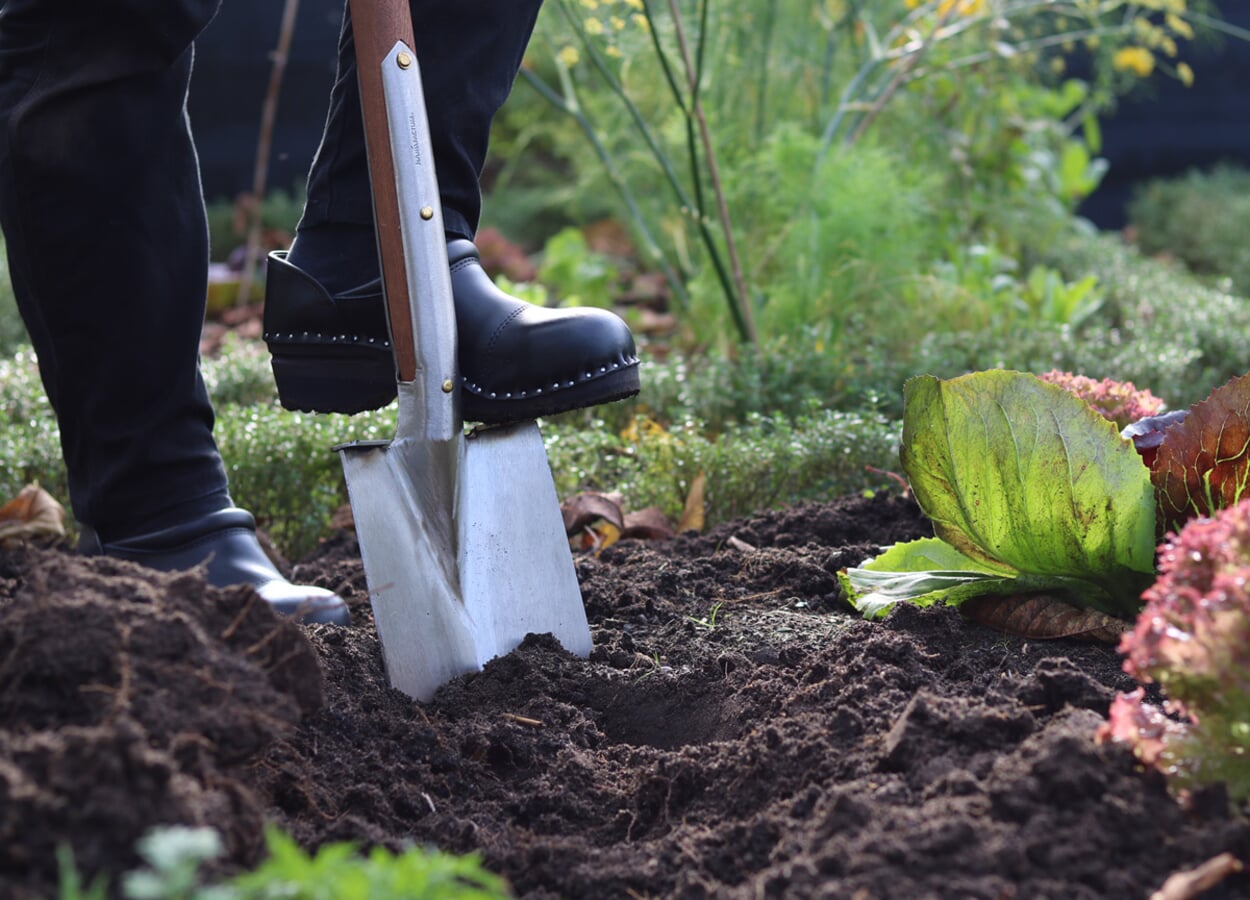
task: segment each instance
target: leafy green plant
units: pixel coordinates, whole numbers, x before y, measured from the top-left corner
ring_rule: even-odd
[[[1006,250],[1014,255],[1040,232],[1035,197],[1046,198],[1058,224],[1101,178],[1096,117],[1116,93],[1152,71],[1167,69],[1178,42],[1191,34],[1185,3],[1098,1],[1076,7],[1046,0],[810,4],[760,1],[715,5],[704,0],[557,0],[540,20],[538,42],[550,56],[522,72],[528,84],[579,125],[635,230],[648,260],[667,272],[681,307],[687,307],[683,284],[690,280],[729,317],[716,331],[750,343],[768,330],[759,318],[772,295],[811,293],[809,272],[778,262],[774,273],[768,266],[785,250],[808,255],[829,269],[854,268],[863,245],[814,248],[790,236],[797,226],[821,236],[856,222],[822,184],[830,159],[855,156],[876,137],[902,157],[899,170],[937,174],[953,202],[934,203],[930,235],[954,234],[962,242],[978,231],[1019,235]],[[789,174],[802,186],[786,195],[800,199],[760,209],[745,172],[765,156],[767,143],[788,132],[808,138],[813,152]],[[1039,315],[1070,322],[1086,309],[1043,274],[1035,286]],[[1079,48],[1091,74],[1087,81],[1062,77],[1065,60]],[[1028,206],[1015,223],[994,223],[1001,211]]]
[[[323,846],[315,855],[308,854],[291,838],[271,828],[265,837],[270,856],[257,869],[230,881],[231,896],[243,900],[278,900],[283,897],[304,900],[483,900],[500,900],[509,896],[504,880],[484,869],[478,855],[456,856],[413,847],[397,854],[377,846],[363,856],[350,842]]]
[[[1135,189],[1127,211],[1136,244],[1145,254],[1162,254],[1180,261],[1194,273],[1209,280],[1224,278],[1232,290],[1242,294],[1250,292],[1250,248],[1242,238],[1250,227],[1250,171],[1230,165],[1220,165],[1207,170],[1194,170],[1177,177],[1154,179],[1145,182]]]
[[[933,523],[937,537],[896,545],[845,575],[854,604],[869,617],[880,615],[897,601],[958,605],[973,597],[1043,592],[1066,599],[1073,605],[1128,619],[1137,613],[1145,576],[1153,575],[1155,541],[1161,533],[1241,502],[1250,484],[1250,374],[1233,380],[1184,412],[1162,420],[1162,442],[1138,427],[1150,418],[1120,430],[1107,414],[1081,399],[1092,387],[1052,374],[1049,381],[1018,372],[978,372],[944,382],[926,375],[906,383],[901,462],[917,500]],[[1091,392],[1123,398],[1124,389]]]
[[[67,844],[57,847],[58,881],[58,900],[108,900],[108,879],[101,875],[95,877],[89,883],[85,883],[75,864],[73,851]]]
[[[215,829],[171,826],[152,830],[139,841],[138,850],[147,865],[122,877],[122,895],[128,900],[227,900],[235,896],[229,889],[202,885],[201,867],[223,855],[224,847],[220,836]]]
[[[414,847],[395,854],[380,846],[363,855],[352,843],[327,844],[312,854],[306,852],[290,837],[275,827],[266,829],[267,858],[253,870],[210,885],[204,866],[220,858],[225,851],[219,834],[214,829],[173,826],[154,829],[141,840],[138,848],[146,866],[122,876],[120,895],[127,900],[454,900],[503,900],[510,895],[504,880],[484,868],[478,855],[460,856]],[[96,900],[107,895],[106,887],[99,879],[85,890],[68,854],[61,859],[61,900]]]
[[[620,434],[601,428],[558,426],[545,428],[545,439],[558,493],[566,497],[582,489],[619,491],[632,509],[657,506],[671,519],[678,519],[695,476],[705,474],[705,522],[710,526],[745,514],[804,499],[833,496],[881,484],[881,479],[864,468],[889,466],[897,451],[897,426],[879,416],[818,410],[797,417],[751,415],[739,426],[715,438],[698,422],[689,421],[666,428],[649,419],[638,419]]]
[[[1108,722],[1099,729],[1099,739],[1127,745],[1143,765],[1165,774],[1174,789],[1185,790],[1222,782],[1235,802],[1250,795],[1250,685],[1247,681],[1250,641],[1250,500],[1244,500],[1207,518],[1194,519],[1167,539],[1160,551],[1159,578],[1144,594],[1146,604],[1132,631],[1124,636],[1120,645],[1125,670],[1143,685],[1158,685],[1167,697],[1161,708],[1148,700],[1143,687],[1114,699]]]
[[[1154,571],[1155,502],[1149,474],[1131,443],[1121,438],[1115,426],[1072,393],[1023,373],[995,371],[976,373],[944,382],[926,375],[907,382],[901,462],[916,498],[933,523],[937,537],[896,545],[877,558],[846,573],[859,609],[867,616],[878,616],[900,599],[927,604],[941,600],[953,606],[980,595],[1051,591],[1066,596],[1075,605],[1125,617],[1137,613],[1141,591]]]
[[[616,266],[603,254],[592,251],[580,229],[568,227],[553,235],[544,246],[542,261],[538,273],[539,281],[550,288],[563,305],[610,307],[614,299],[619,272]]]
[[[1115,235],[1074,233],[1047,249],[1045,261],[1071,279],[1095,274],[1104,296],[1102,308],[1086,326],[1098,325],[1099,331],[1073,331],[1053,343],[1051,358],[1040,365],[1012,359],[1010,366],[1040,371],[1051,368],[1114,372],[1117,378],[1148,385],[1158,397],[1199,397],[1245,371],[1245,334],[1250,333],[1250,304],[1242,297],[1206,286],[1180,267],[1146,257]]]

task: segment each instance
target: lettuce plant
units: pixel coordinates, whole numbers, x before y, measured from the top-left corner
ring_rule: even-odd
[[[958,604],[973,596],[1048,591],[1078,606],[1129,618],[1140,608],[1140,596],[1154,572],[1155,502],[1149,473],[1130,441],[1121,437],[1115,425],[1073,393],[1028,374],[997,370],[973,373],[944,382],[929,375],[910,379],[905,386],[901,462],[918,503],[933,523],[936,537],[892,546],[880,556],[845,574],[858,608],[868,617],[880,615],[896,601]]]
[[[1124,670],[1143,684],[1157,684],[1168,698],[1161,708],[1146,702],[1144,688],[1117,697],[1098,738],[1127,744],[1142,764],[1166,773],[1177,788],[1224,782],[1235,800],[1250,796],[1250,500],[1243,500],[1209,517],[1195,519],[1167,538],[1159,553],[1159,579],[1144,594],[1146,605],[1133,630],[1122,637],[1120,649],[1125,658]]]
[[[1164,408],[1164,402],[1147,390],[1139,389],[1131,382],[1116,381],[1108,378],[1097,380],[1086,376],[1058,370],[1053,370],[1039,376],[1042,380],[1062,387],[1085,401],[1097,412],[1123,429],[1138,421],[1160,414]]]
[[[958,604],[973,596],[1043,592],[1076,606],[1131,619],[1141,608],[1141,594],[1154,572],[1155,543],[1166,532],[1179,531],[1186,522],[1232,506],[1250,494],[1250,375],[1233,379],[1187,410],[1144,418],[1117,432],[1108,404],[1092,405],[1090,400],[1117,398],[1117,408],[1149,411],[1155,404],[1130,385],[1001,371],[974,373],[944,382],[926,375],[905,384],[902,465],[921,508],[934,523],[936,538],[892,546],[880,556],[845,573],[853,603],[869,617],[879,615],[895,601]]]

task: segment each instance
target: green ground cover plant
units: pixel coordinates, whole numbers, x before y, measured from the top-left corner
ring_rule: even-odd
[[[1136,188],[1127,211],[1137,245],[1147,255],[1162,255],[1181,262],[1196,274],[1210,278],[1215,286],[1244,295],[1250,291],[1250,249],[1243,237],[1250,228],[1250,171],[1225,163],[1209,169],[1194,170],[1176,177],[1153,179]]]
[[[1060,369],[1147,384],[1172,407],[1184,406],[1240,372],[1240,338],[1250,327],[1250,309],[1242,298],[1209,287],[1181,269],[1144,256],[1114,236],[1077,233],[1053,247],[1044,263],[1072,283],[1096,276],[1102,298],[1097,310],[1076,325],[1039,321],[1010,303],[1000,315],[1017,317],[990,329],[982,318],[931,324],[931,332],[908,345],[891,330],[903,312],[878,317],[853,354],[832,347],[819,328],[803,330],[730,353],[677,353],[644,367],[644,391],[635,401],[557,418],[544,426],[558,488],[564,496],[586,488],[625,490],[630,507],[657,505],[675,516],[697,472],[707,477],[709,525],[776,503],[877,487],[883,483],[863,467],[895,468],[904,381],[919,371],[945,378],[994,367],[1036,372]],[[281,550],[296,558],[325,534],[331,511],[346,501],[339,461],[330,448],[343,440],[385,438],[394,433],[393,410],[353,418],[294,414],[277,408],[265,349],[257,343],[230,340],[220,358],[204,360],[205,377],[218,408],[218,433],[236,496],[254,510]],[[9,497],[35,479],[63,501],[67,497],[58,433],[28,348],[0,360],[0,492]]]
[[[145,866],[125,874],[118,889],[123,900],[454,900],[503,900],[511,895],[502,879],[484,869],[477,855],[459,856],[413,847],[394,854],[380,846],[364,854],[352,843],[327,844],[312,854],[306,852],[289,836],[274,828],[265,833],[269,855],[256,869],[224,880],[209,878],[204,868],[223,855],[224,847],[219,834],[211,828],[166,827],[152,831],[138,843]],[[67,851],[60,856],[61,882],[60,900],[100,900],[109,895],[108,885],[98,881],[84,885]]]

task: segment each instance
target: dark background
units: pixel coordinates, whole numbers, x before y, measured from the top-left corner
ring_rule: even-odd
[[[1229,38],[1215,47],[1186,47],[1186,57],[1198,76],[1194,87],[1187,88],[1164,76],[1153,77],[1140,95],[1122,101],[1117,112],[1103,123],[1105,156],[1112,164],[1101,186],[1080,211],[1105,229],[1124,225],[1124,209],[1134,185],[1145,178],[1175,174],[1229,160],[1250,168],[1250,43]],[[199,42],[189,107],[200,153],[206,196],[212,201],[250,190],[262,104],[270,74],[270,54],[277,43],[283,4],[278,0],[256,3],[228,0]],[[319,141],[333,75],[343,0],[301,0],[293,44],[280,96],[268,182],[270,188],[289,189],[303,182]],[[1250,2],[1225,0],[1222,10],[1224,20],[1250,30]]]

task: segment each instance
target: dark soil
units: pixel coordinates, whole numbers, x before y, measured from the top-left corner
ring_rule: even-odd
[[[540,635],[421,706],[387,687],[354,539],[340,534],[292,574],[343,592],[353,605],[353,628],[299,627],[276,620],[249,590],[207,590],[198,575],[160,576],[130,565],[30,547],[0,551],[0,897],[53,896],[56,846],[69,844],[84,871],[118,873],[136,865],[135,839],[157,824],[212,825],[227,841],[226,870],[256,864],[265,821],[275,821],[309,847],[345,839],[397,849],[412,841],[481,855],[523,897],[1147,898],[1170,876],[1228,850],[1250,861],[1250,826],[1215,790],[1179,804],[1158,778],[1140,774],[1126,751],[1093,741],[1114,693],[1131,686],[1111,645],[1020,640],[964,623],[954,611],[899,609],[882,625],[862,622],[841,603],[835,572],[896,541],[929,533],[910,500],[880,497],[793,508],[666,542],[625,542],[576,562],[597,647],[589,660],[576,659]],[[1249,896],[1250,878],[1222,882],[1211,897]]]

